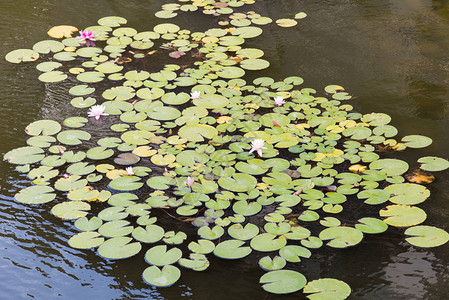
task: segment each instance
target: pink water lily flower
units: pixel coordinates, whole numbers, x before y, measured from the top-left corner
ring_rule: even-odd
[[[88,41],[86,40],[95,41],[96,34],[95,36],[92,30],[83,30],[79,32],[80,34],[80,36],[76,37],[83,41]]]
[[[274,98],[275,104],[276,106],[280,106],[286,103],[284,100],[285,99],[281,96],[278,96]]]
[[[252,149],[248,152],[251,153],[255,151],[256,151],[261,158],[262,155],[262,149],[267,149],[264,145],[265,141],[262,139],[254,139],[251,143]]]
[[[201,92],[199,91],[192,91],[194,92],[190,93],[192,101],[194,99],[200,99],[200,96]]]
[[[95,105],[91,107],[88,113],[88,116],[91,117],[95,117],[96,121],[97,120],[102,116],[107,116],[108,114],[104,112],[106,108],[105,106],[101,105]]]
[[[127,167],[126,170],[127,174],[125,175],[130,175],[130,176],[135,174],[132,167]]]
[[[186,181],[183,183],[190,187],[192,186],[195,180],[192,177],[188,176],[187,181]]]

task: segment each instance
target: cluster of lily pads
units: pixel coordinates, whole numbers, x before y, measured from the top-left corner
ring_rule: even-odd
[[[55,26],[48,34],[55,39],[38,42],[30,49],[13,50],[5,56],[9,62],[35,61],[42,54],[48,60],[37,65],[40,81],[51,85],[68,79],[80,81],[68,90],[71,105],[80,111],[79,115],[65,118],[62,125],[53,120],[38,120],[26,126],[27,146],[8,151],[3,158],[18,165],[17,171],[28,174],[31,184],[14,195],[17,201],[28,204],[55,203],[51,210],[56,217],[75,220],[75,227],[81,231],[68,240],[72,247],[81,249],[98,248],[99,255],[111,259],[124,259],[146,250],[145,259],[150,266],[143,271],[144,281],[156,286],[170,286],[180,278],[181,273],[176,264],[199,272],[209,268],[208,254],[225,259],[243,259],[255,251],[268,254],[259,260],[260,267],[267,272],[259,279],[265,291],[281,294],[303,291],[311,299],[344,299],[350,294],[351,288],[340,280],[328,278],[307,281],[304,275],[295,270],[294,264],[312,256],[311,250],[322,247],[345,248],[359,244],[365,235],[383,233],[391,226],[405,228],[406,241],[418,247],[435,247],[449,241],[449,234],[442,229],[420,224],[426,220],[426,213],[416,205],[426,200],[431,192],[421,183],[432,177],[427,171],[442,171],[449,167],[448,160],[431,156],[419,159],[420,169],[410,173],[408,162],[394,158],[381,158],[380,152],[426,147],[433,142],[430,138],[418,135],[405,136],[399,142],[394,138],[398,132],[388,115],[381,113],[359,114],[349,104],[353,97],[339,85],[329,85],[321,92],[308,88],[300,88],[304,79],[294,76],[277,81],[269,77],[259,77],[248,83],[244,78],[246,71],[262,70],[270,66],[261,49],[244,47],[245,39],[259,36],[263,31],[253,24],[267,24],[272,21],[253,12],[241,13],[232,9],[255,1],[184,1],[188,4],[165,4],[157,16],[163,18],[175,17],[177,11],[201,11],[220,17],[219,27],[193,33],[172,23],[161,23],[149,31],[139,32],[127,26],[124,18],[114,16],[101,18],[96,25],[81,31],[71,26]],[[337,215],[350,207],[351,203],[364,203],[378,211],[379,217],[369,215],[342,224]],[[160,223],[160,212],[173,217],[173,222],[191,223],[197,227],[188,244],[183,244],[188,237],[185,232],[164,228]],[[298,13],[296,19],[305,18],[305,13]]]

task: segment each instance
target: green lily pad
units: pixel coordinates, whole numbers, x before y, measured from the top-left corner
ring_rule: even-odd
[[[391,205],[379,211],[380,217],[387,217],[383,221],[389,225],[397,227],[407,227],[417,225],[421,223],[425,220],[427,216],[425,212],[421,209],[417,207],[405,205]]]
[[[112,180],[109,184],[108,186],[113,189],[121,191],[130,191],[140,189],[143,185],[145,183],[140,182],[140,178],[136,176],[123,176]]]
[[[412,183],[400,183],[398,184],[394,184],[387,187],[384,190],[388,192],[391,196],[389,200],[396,204],[413,205],[421,203],[425,201],[430,195],[430,191],[424,186]]]
[[[344,248],[356,245],[363,239],[363,233],[357,229],[350,227],[344,227],[338,226],[340,227],[335,227],[327,228],[320,232],[319,237],[322,241],[330,240],[327,245],[334,248]]]
[[[396,176],[404,174],[407,170],[408,170],[409,166],[406,162],[398,159],[380,159],[371,163],[370,162],[369,168],[373,170],[378,170],[383,171],[389,176]]]
[[[419,225],[421,226],[416,226],[408,228],[405,232],[406,235],[413,236],[411,237],[407,237],[406,241],[413,245],[420,247],[424,247],[424,248],[441,246],[449,241],[449,233],[442,229],[435,227],[431,226],[427,226]]]
[[[25,132],[29,135],[35,136],[42,135],[46,136],[53,135],[57,133],[61,130],[61,126],[58,122],[51,120],[40,120],[31,123],[26,127]]]
[[[91,83],[95,83],[99,82],[103,80],[105,76],[104,73],[99,72],[95,71],[87,71],[89,72],[84,72],[78,75],[77,76],[77,80],[82,82]]]
[[[88,231],[86,232],[82,232],[75,235],[70,238],[68,242],[71,247],[78,249],[85,249],[94,248],[99,246],[104,243],[104,238],[99,236],[101,235],[98,232]]]
[[[90,94],[94,92],[96,88],[90,87],[87,85],[77,85],[69,89],[69,94],[76,96],[82,96]]]
[[[135,95],[135,91],[132,87],[120,86],[116,86],[118,87],[113,87],[104,91],[102,95],[103,98],[110,100],[122,101],[132,99]]]
[[[44,152],[42,149],[35,147],[20,147],[22,148],[17,148],[12,150],[8,152],[4,155],[4,159],[11,163],[16,164],[30,164],[35,163],[40,161],[45,157]]]
[[[205,240],[201,239],[196,242],[193,241],[189,243],[188,247],[191,252],[202,254],[208,254],[212,252],[215,248],[215,244],[209,240]]]
[[[102,219],[101,219],[98,217],[93,217],[90,219],[86,218],[88,217],[83,217],[78,219],[77,219],[74,224],[76,228],[82,231],[94,231],[98,229],[103,223]]]
[[[265,256],[260,259],[258,263],[261,268],[266,271],[273,271],[283,269],[286,265],[286,261],[283,257],[277,256],[275,256],[272,260],[269,256]]]
[[[234,173],[231,179],[231,177],[223,177],[219,178],[218,183],[221,187],[230,191],[237,192],[246,192],[251,190],[254,189],[257,183],[257,179],[254,177],[250,175],[241,173]]]
[[[38,59],[40,54],[36,51],[29,49],[18,49],[10,52],[6,54],[5,58],[8,62],[15,63],[25,62],[34,61]]]
[[[445,159],[437,157],[430,156],[426,156],[419,159],[418,158],[418,163],[421,163],[420,169],[432,172],[441,171],[445,170],[449,168],[449,161]]]
[[[311,257],[311,251],[306,248],[300,246],[294,245],[289,245],[284,247],[279,250],[279,254],[288,262],[299,262],[301,261],[300,257],[309,258]]]
[[[336,279],[328,278],[324,278],[315,280],[308,282],[306,286],[304,287],[303,292],[311,295],[307,295],[307,298],[313,300],[321,300],[325,299],[340,300],[346,299],[350,295],[351,291],[350,286],[344,282]]]
[[[144,280],[149,284],[159,287],[166,287],[170,286],[176,282],[180,278],[181,274],[180,270],[176,267],[171,265],[166,265],[161,269],[156,266],[151,266],[145,269],[142,275]]]
[[[88,132],[83,131],[79,130],[67,130],[60,132],[57,136],[58,141],[66,145],[78,145],[82,143],[82,141],[85,141],[90,140],[91,136]]]
[[[130,222],[125,220],[115,220],[104,223],[98,230],[98,232],[102,235],[106,237],[117,237],[129,235],[133,230],[133,226],[130,226]]]
[[[259,282],[264,285],[261,286],[265,291],[276,294],[286,294],[296,292],[303,288],[306,284],[307,281],[303,274],[294,271],[288,270],[275,270],[277,271],[272,271],[265,274],[261,277]]]
[[[83,117],[68,117],[70,118],[66,118],[63,122],[65,126],[72,128],[79,128],[85,126],[85,125],[88,121],[88,119]]]
[[[287,240],[285,238],[281,237],[277,238],[277,236],[273,234],[269,233],[262,233],[253,238],[250,243],[251,248],[252,248],[257,251],[264,252],[269,252],[278,250],[285,246],[287,244]]]
[[[52,208],[51,212],[56,216],[63,219],[79,219],[77,218],[85,217],[90,209],[90,205],[88,203],[80,201],[71,201],[69,202],[62,202],[58,204],[57,204]]]
[[[244,241],[236,240],[229,240],[221,242],[217,245],[214,251],[215,255],[221,258],[228,259],[239,259],[245,257],[251,253],[252,251],[250,247],[241,247],[243,246],[245,242]]]
[[[42,73],[38,78],[40,81],[48,83],[52,83],[59,82],[65,80],[68,76],[68,75],[60,71],[50,71],[48,72]]]
[[[367,217],[357,220],[362,224],[356,224],[355,227],[357,229],[364,233],[374,234],[378,233],[382,233],[388,229],[388,225],[384,222],[381,220],[374,218]]]
[[[86,156],[90,159],[95,160],[103,160],[108,158],[114,155],[114,150],[105,148],[106,147],[95,147],[90,149],[86,152]]]
[[[368,189],[358,193],[357,196],[360,199],[366,199],[364,203],[372,205],[380,204],[385,202],[389,200],[390,196],[390,194],[388,191],[379,189]]]
[[[159,245],[151,248],[146,252],[145,257],[146,262],[151,265],[160,266],[168,265],[176,263],[182,256],[182,251],[178,248],[172,248],[167,251],[167,245]]]
[[[163,241],[168,244],[182,244],[183,242],[187,237],[187,236],[184,232],[180,231],[176,233],[173,231],[168,231],[170,232],[166,232],[163,238]]]
[[[258,234],[259,234],[259,229],[256,225],[249,223],[244,226],[240,224],[234,224],[229,227],[228,230],[229,235],[233,238],[239,240],[249,240],[253,238]]]
[[[131,257],[139,253],[142,247],[140,243],[136,242],[130,243],[133,239],[129,237],[125,237],[116,237],[106,240],[98,249],[98,253],[103,257],[110,259],[123,259]]]
[[[82,180],[80,175],[72,175],[67,178],[61,178],[56,181],[54,186],[56,190],[63,191],[69,191],[78,189],[83,187],[87,185],[87,180],[83,179]]]
[[[408,147],[411,148],[424,148],[432,144],[432,139],[428,137],[420,135],[407,135],[409,136],[404,136],[401,141],[403,143]]]
[[[212,228],[211,228],[207,226],[203,226],[198,229],[198,235],[204,239],[213,240],[215,240],[219,238],[224,234],[224,230],[223,228],[219,226],[215,226]]]
[[[18,192],[14,197],[18,202],[28,204],[40,204],[49,202],[53,200],[57,195],[53,193],[54,189],[48,186],[41,186],[37,185],[35,186],[31,186],[23,189]]]
[[[164,236],[164,230],[160,226],[154,225],[146,225],[146,227],[145,228],[141,227],[137,227],[133,230],[132,235],[135,239],[141,242],[146,243],[155,243],[161,240]]]

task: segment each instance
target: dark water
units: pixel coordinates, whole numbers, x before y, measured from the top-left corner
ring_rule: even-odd
[[[407,150],[402,157],[414,168],[418,157],[433,155],[448,158],[449,141],[447,137],[449,124],[448,96],[449,88],[449,5],[447,1],[414,0],[329,0],[325,1],[274,0],[257,2],[252,8],[259,13],[276,19],[304,11],[309,15],[295,27],[286,29],[271,25],[263,26],[264,36],[248,41],[250,45],[263,49],[272,66],[262,73],[277,79],[297,74],[305,79],[304,85],[318,90],[329,84],[340,84],[358,99],[351,103],[362,113],[383,112],[393,116],[392,124],[399,129],[398,138],[410,134],[423,134],[432,138],[435,142],[427,149]],[[142,283],[141,274],[146,265],[141,255],[124,261],[106,261],[91,251],[82,251],[70,248],[67,244],[68,238],[75,233],[72,222],[62,221],[49,213],[51,206],[26,206],[15,202],[12,197],[28,181],[14,172],[12,165],[0,161],[0,299],[7,299],[132,299],[302,299],[301,293],[283,297],[269,295],[261,289],[257,279],[264,273],[256,266],[256,262],[232,262],[211,258],[211,268],[201,273],[184,270],[181,279],[171,288],[157,289]],[[299,267],[309,280],[331,276],[345,281],[353,288],[351,299],[447,299],[449,275],[449,245],[431,249],[418,249],[406,243],[401,235],[394,232],[367,238],[355,248],[346,250],[323,249]],[[12,49],[29,48],[36,42],[46,38],[46,31],[54,25],[69,24],[81,28],[93,25],[102,16],[119,15],[128,19],[128,25],[140,31],[152,29],[159,21],[152,16],[165,1],[132,1],[2,0],[0,6],[1,58]],[[26,135],[23,130],[28,123],[44,117],[65,118],[64,109],[68,99],[66,94],[48,88],[37,80],[38,73],[32,64],[12,65],[0,58],[0,155],[25,144]],[[447,172],[436,173],[438,180],[428,187],[432,191],[431,199],[420,205],[429,214],[425,223],[449,230],[449,177]],[[214,21],[200,13],[184,14],[169,20],[193,31],[214,26]]]

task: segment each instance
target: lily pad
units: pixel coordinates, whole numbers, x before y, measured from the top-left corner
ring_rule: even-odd
[[[321,300],[325,299],[340,300],[346,299],[350,295],[351,291],[350,286],[344,282],[336,279],[328,278],[324,278],[315,280],[308,282],[306,286],[304,287],[303,292],[311,295],[307,295],[307,298],[313,300]]]
[[[418,158],[418,163],[421,163],[420,169],[432,172],[441,171],[445,170],[449,168],[449,161],[445,159],[437,157],[430,156],[426,156],[419,159]]]
[[[42,135],[48,136],[49,135],[53,135],[57,133],[61,130],[61,126],[58,122],[51,120],[41,120],[30,123],[26,128],[25,131],[28,134],[33,136]]]
[[[252,251],[250,247],[242,247],[245,243],[244,241],[236,240],[228,240],[222,242],[217,245],[214,251],[215,255],[221,258],[228,259],[239,259],[245,257],[251,253]]]
[[[253,238],[250,243],[251,248],[252,248],[257,251],[264,252],[269,252],[278,250],[285,246],[287,244],[287,240],[285,238],[281,237],[276,238],[278,237],[276,235],[269,233],[262,233]]]
[[[413,205],[418,204],[425,201],[430,195],[430,191],[424,186],[412,183],[400,183],[398,184],[394,184],[387,187],[384,190],[388,192],[391,196],[389,200],[396,204]]]
[[[363,237],[363,233],[357,229],[350,227],[344,227],[340,226],[336,227],[327,228],[320,232],[319,237],[322,241],[330,240],[327,245],[334,248],[344,248],[356,245],[361,241]]]
[[[88,203],[80,201],[71,201],[69,202],[62,202],[54,206],[51,211],[54,215],[63,219],[77,219],[83,217],[85,217],[90,209],[90,205]]]
[[[8,62],[15,63],[25,62],[34,61],[38,59],[40,54],[36,51],[29,49],[18,49],[10,52],[6,54],[5,58]]]
[[[133,239],[129,237],[125,237],[116,237],[106,240],[98,249],[98,253],[103,257],[110,259],[124,259],[135,255],[141,251],[142,245],[138,242],[134,242],[130,243]]]
[[[404,136],[401,141],[402,142],[408,147],[411,148],[424,148],[432,144],[432,139],[428,137],[420,135],[407,135],[409,136]]]
[[[151,265],[160,266],[168,265],[176,263],[182,256],[182,251],[178,248],[172,248],[167,251],[167,245],[158,245],[147,250],[145,257],[146,262]]]
[[[18,192],[14,197],[18,202],[28,204],[40,204],[49,202],[53,200],[57,195],[53,193],[54,189],[48,186],[41,186],[37,185],[35,186],[31,186],[23,189]]]
[[[425,220],[427,216],[425,212],[421,209],[417,207],[405,205],[391,205],[379,211],[380,217],[387,217],[383,221],[389,225],[397,227],[407,227],[416,225],[421,223]]]
[[[421,226],[416,226],[408,228],[405,232],[406,235],[413,236],[411,237],[407,237],[406,241],[413,245],[420,247],[424,247],[424,248],[441,246],[449,241],[449,233],[442,229],[436,227],[420,225]]]
[[[156,266],[152,266],[145,269],[142,275],[144,280],[151,285],[159,287],[166,287],[170,286],[176,282],[180,278],[181,274],[180,270],[176,267],[171,265],[165,265],[161,270]]]
[[[68,242],[71,247],[79,249],[86,249],[98,247],[100,245],[104,242],[104,238],[101,237],[99,233],[91,231],[87,231],[89,232],[82,232],[75,235],[70,238]]]
[[[288,270],[275,270],[277,271],[272,271],[265,274],[261,277],[259,282],[263,284],[262,287],[265,291],[276,294],[286,294],[295,292],[301,290],[305,286],[307,281],[305,277],[300,273],[294,271]]]

